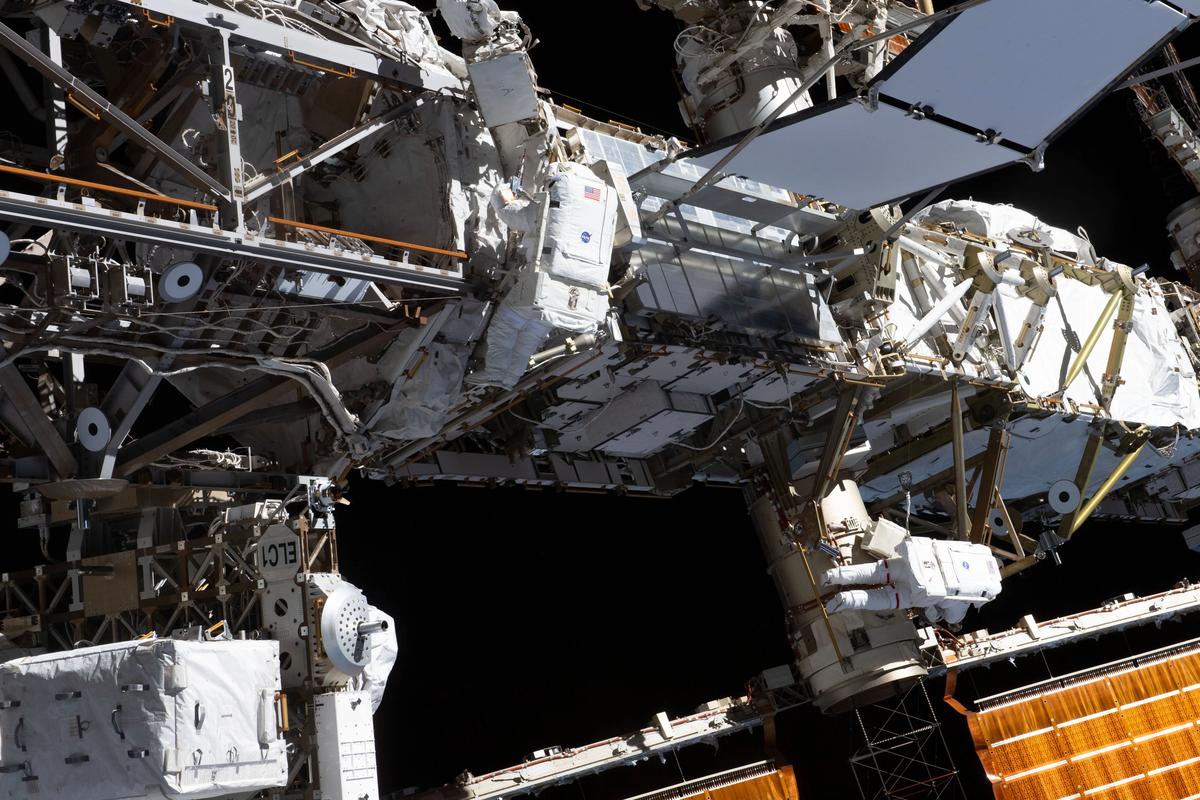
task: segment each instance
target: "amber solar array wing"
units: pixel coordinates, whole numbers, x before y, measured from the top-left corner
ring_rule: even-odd
[[[998,798],[1005,800],[1130,800],[1200,797],[1200,644],[1190,644],[1150,654],[982,701],[980,710],[969,719],[978,754]]]

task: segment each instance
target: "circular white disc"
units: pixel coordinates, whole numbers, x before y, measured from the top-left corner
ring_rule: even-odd
[[[1048,495],[1048,503],[1055,512],[1062,514],[1068,514],[1074,512],[1080,505],[1080,493],[1073,481],[1063,479],[1056,482],[1050,487]]]
[[[173,303],[181,302],[194,296],[200,291],[203,279],[203,274],[199,266],[193,262],[183,261],[170,265],[161,275],[158,286],[159,296],[168,302]]]
[[[79,412],[77,419],[76,428],[77,438],[88,452],[100,452],[106,448],[111,438],[111,427],[104,413],[98,407],[88,407]]]
[[[1009,531],[1003,515],[998,508],[994,508],[989,511],[988,523],[993,535],[1008,536]]]
[[[364,642],[360,652],[358,645],[358,625],[369,621],[369,606],[362,592],[346,584],[342,585],[330,595],[322,608],[320,626],[325,652],[334,668],[343,673],[352,676],[360,674],[370,660],[371,648],[369,640]]]

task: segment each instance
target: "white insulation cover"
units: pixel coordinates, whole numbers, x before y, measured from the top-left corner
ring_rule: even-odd
[[[1200,395],[1194,370],[1163,301],[1161,292],[1155,284],[1141,281],[1134,300],[1132,324],[1120,370],[1121,381],[1114,393],[1110,407],[1112,419],[1156,427],[1180,425],[1189,430],[1200,427]],[[1062,331],[1070,327],[1083,342],[1096,324],[1109,297],[1101,286],[1058,278],[1058,298],[1047,305],[1043,331],[1019,372],[1020,387],[1031,398],[1057,393],[1075,355]],[[1110,323],[1104,326],[1099,340],[1088,359],[1087,368],[1068,386],[1064,397],[1077,403],[1098,404],[1115,326]],[[1012,287],[1000,286],[1010,331],[1015,337],[1032,301],[1017,296]]]
[[[1007,204],[991,204],[970,200],[946,200],[932,205],[915,214],[912,222],[925,225],[947,223],[974,234],[994,239],[1003,239],[1011,232],[1033,229],[1037,231],[1042,241],[1058,252],[1074,256],[1089,246],[1078,236],[1058,227],[1048,225],[1029,212]]]
[[[438,0],[437,5],[443,20],[455,36],[468,42],[480,41],[490,36],[505,19],[505,15],[493,0]]]
[[[92,647],[14,660],[0,665],[0,798],[87,798],[93,800],[140,798],[208,798],[284,786],[288,777],[284,742],[278,734],[275,694],[280,688],[278,645],[275,641],[226,641],[198,642],[158,639]]]
[[[370,636],[369,641],[371,649],[370,657],[362,673],[356,680],[358,687],[370,693],[372,712],[377,711],[383,699],[387,680],[398,656],[398,641],[394,619],[388,614],[373,606],[369,606],[368,622],[387,622],[386,631]]]
[[[433,436],[440,432],[452,405],[459,401],[468,355],[467,348],[455,344],[438,342],[428,346],[419,364],[408,376],[397,379],[393,386],[389,401],[381,409],[373,424],[373,431],[397,439],[412,439]]]
[[[1111,296],[1099,282],[1081,280],[1066,272],[1054,279],[1055,292],[1039,318],[1032,297],[1003,282],[996,287],[986,325],[989,334],[1002,324],[1007,334],[999,340],[1020,341],[1026,324],[1033,325],[1032,345],[1016,373],[1017,387],[1029,398],[1061,397],[1085,408],[1100,406],[1116,321],[1115,317],[1102,326],[1100,335],[1083,371],[1059,395],[1076,352],[1070,343],[1072,337],[1082,344],[1096,326]],[[1127,423],[1161,427],[1200,428],[1200,388],[1194,367],[1168,311],[1161,288],[1155,281],[1136,278],[1137,289],[1117,387],[1108,408],[1111,418]],[[1013,207],[965,201],[945,201],[920,212],[913,221],[926,227],[946,223],[994,240],[997,248],[1004,249],[1010,232],[1034,227],[1054,250],[1070,254],[1091,247],[1083,238],[1039,221],[1032,215]],[[914,274],[930,294],[930,302],[952,292],[962,277],[955,258],[962,254],[924,237],[918,229],[900,240],[905,260],[917,265]],[[926,314],[915,298],[913,285],[907,270],[887,315],[889,329],[897,336],[907,337]],[[921,356],[937,357],[934,340],[939,334],[954,340],[973,294],[970,290],[907,349]],[[989,336],[980,336],[969,353],[963,369],[979,374],[1002,368],[1006,357],[999,347],[986,350],[997,366],[980,365],[981,343],[989,342]],[[1115,269],[1115,264],[1101,260],[1098,269]]]
[[[342,9],[355,16],[364,27],[376,35],[380,41],[391,44],[393,48],[420,61],[429,61],[439,65],[443,62],[442,54],[430,24],[420,9],[402,0],[346,0],[337,5]]]

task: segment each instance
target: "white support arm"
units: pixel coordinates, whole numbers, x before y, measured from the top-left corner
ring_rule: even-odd
[[[695,714],[670,720],[664,712],[655,716],[655,724],[623,737],[617,737],[575,748],[562,749],[524,763],[480,776],[465,773],[457,783],[418,795],[414,800],[489,800],[537,791],[550,786],[574,781],[583,776],[642,761],[653,755],[671,751],[760,725],[763,718],[746,697],[733,699],[728,698],[708,704]]]
[[[1174,616],[1200,610],[1200,585],[1187,585],[1143,598],[1127,597],[1090,610],[1049,621],[1037,622],[1031,614],[1024,617],[1019,627],[993,634],[986,631],[979,631],[962,636],[951,644],[937,643],[934,628],[925,628],[920,632],[927,645],[935,647],[941,664],[931,669],[931,674],[945,673],[949,668],[959,671],[981,666],[1135,626],[1161,622]]]

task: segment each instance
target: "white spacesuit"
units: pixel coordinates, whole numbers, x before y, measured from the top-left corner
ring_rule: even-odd
[[[907,537],[898,546],[899,557],[863,564],[833,568],[821,574],[822,587],[842,586],[861,587],[838,592],[825,605],[829,614],[847,610],[881,611],[916,608],[931,622],[942,620],[950,624],[960,623],[971,606],[980,606],[997,596],[1001,590],[1000,574],[994,557],[986,546],[967,542],[935,540],[922,537]]]
[[[472,375],[471,382],[512,388],[529,367],[529,360],[555,329],[574,334],[595,333],[609,311],[607,283],[616,226],[617,194],[587,166],[572,162],[556,162],[550,166],[546,192],[547,202],[542,236],[536,236],[540,210],[530,197],[503,185],[494,192],[490,202],[500,220],[522,236],[526,264],[494,314],[488,330],[486,368]]]

